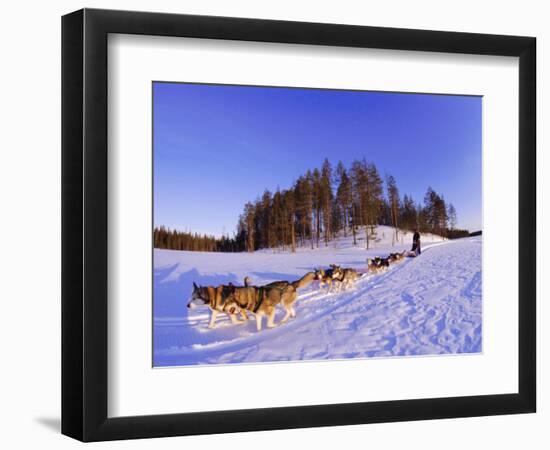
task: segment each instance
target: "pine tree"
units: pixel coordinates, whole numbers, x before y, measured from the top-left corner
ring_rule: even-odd
[[[280,191],[278,187],[273,196],[272,206],[272,210],[271,212],[273,217],[271,233],[275,236],[274,243],[272,247],[276,247],[282,244],[284,249],[283,234],[283,220],[282,199]]]
[[[419,232],[425,232],[429,231],[428,216],[428,211],[419,204],[421,203],[417,203],[416,208],[417,223],[415,227]]]
[[[307,211],[306,204],[305,181],[303,176],[299,177],[294,186],[295,197],[296,217],[297,222],[298,226],[298,233],[300,237],[300,244],[304,246],[307,233]]]
[[[398,241],[398,221],[400,209],[400,205],[399,192],[397,187],[395,178],[391,175],[387,175],[386,178],[387,192],[390,211],[392,224],[395,229],[395,241]]]
[[[365,218],[366,226],[365,230],[367,242],[366,248],[370,249],[370,235],[374,234],[375,228],[379,220],[381,207],[383,196],[383,183],[376,167],[373,163],[368,164],[364,161],[367,178],[367,194],[365,206],[365,212],[366,216]],[[368,228],[370,228],[370,234],[368,229]]]
[[[445,200],[443,196],[438,195],[436,207],[437,208],[438,230],[438,234],[445,237],[447,236],[448,223],[448,219],[447,208]]]
[[[332,183],[332,169],[328,159],[325,158],[322,167],[320,183],[320,203],[323,219],[323,225],[325,242],[325,246],[328,246],[328,243],[331,237],[332,229],[332,204],[333,200]]]
[[[248,252],[253,252],[255,249],[255,235],[254,237],[255,231],[255,222],[254,224],[255,214],[254,205],[249,202],[245,206],[245,211],[244,213],[246,229],[246,248]]]
[[[351,220],[350,217],[353,199],[352,196],[352,186],[351,181],[345,168],[340,160],[336,169],[338,184],[336,200],[341,210],[344,235],[346,238],[348,226]]]
[[[424,198],[424,207],[423,211],[426,222],[426,224],[429,228],[431,232],[435,233],[437,226],[438,222],[436,206],[437,200],[437,193],[429,186]]]
[[[302,223],[304,230],[304,238],[309,237],[311,248],[314,249],[313,224],[313,205],[314,201],[313,199],[314,195],[313,188],[313,175],[309,169],[306,174],[302,179],[300,193],[300,207],[302,218]]]
[[[285,192],[284,199],[285,209],[287,214],[286,219],[288,226],[289,237],[291,249],[293,253],[296,251],[295,230],[295,210],[296,212],[295,203],[295,194],[293,188]]]
[[[412,197],[405,194],[403,198],[401,214],[400,215],[400,223],[403,228],[411,231],[418,227],[418,211],[414,201]]]
[[[442,236],[446,235],[448,217],[447,214],[447,210],[444,198],[435,192],[431,187],[429,187],[424,198],[424,214],[426,218],[427,225],[432,233],[438,234]]]
[[[266,189],[262,196],[261,203],[261,207],[260,211],[257,211],[259,218],[260,216],[261,224],[260,228],[262,236],[260,241],[263,247],[268,248],[273,246],[273,236],[270,234],[272,226],[271,223],[272,219],[271,214],[272,200],[272,196],[270,191]]]
[[[319,170],[315,168],[312,174],[312,181],[313,203],[315,230],[316,245],[319,247],[320,236],[321,230],[321,212],[322,208],[321,185],[321,174]]]
[[[457,217],[456,210],[453,204],[451,202],[448,207],[448,212],[449,226],[452,231],[455,230],[457,223]]]
[[[353,204],[352,213],[352,220],[353,224],[352,229],[354,240],[354,245],[356,245],[356,227],[360,225],[366,225],[364,212],[365,200],[367,197],[367,179],[366,170],[363,164],[360,161],[354,160],[350,170],[352,182],[352,199]]]

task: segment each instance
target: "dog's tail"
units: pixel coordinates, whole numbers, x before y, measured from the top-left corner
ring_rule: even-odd
[[[307,286],[316,278],[316,276],[315,272],[307,272],[305,275],[298,280],[294,281],[295,282],[290,283],[295,290],[306,287]]]

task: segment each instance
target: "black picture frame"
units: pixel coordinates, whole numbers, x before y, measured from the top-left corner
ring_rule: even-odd
[[[83,441],[92,441],[342,425],[536,412],[536,404],[536,38],[530,37],[478,34],[235,18],[84,9],[62,17],[62,433]],[[107,330],[107,193],[107,37],[109,33],[184,37],[350,47],[511,56],[519,57],[519,261],[519,392],[506,394],[340,404],[109,418],[107,414],[108,385]]]

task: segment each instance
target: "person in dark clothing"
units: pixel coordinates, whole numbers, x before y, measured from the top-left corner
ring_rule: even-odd
[[[420,234],[419,234],[417,230],[415,228],[413,238],[413,243],[411,251],[415,253],[417,256],[421,254]]]

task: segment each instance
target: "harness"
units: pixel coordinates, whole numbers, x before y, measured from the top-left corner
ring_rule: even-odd
[[[223,309],[228,298],[233,294],[235,290],[234,286],[223,286],[222,289],[221,294],[221,298],[220,307]]]
[[[288,285],[284,288],[282,288],[274,286],[266,287],[262,286],[257,288],[258,292],[254,307],[252,310],[253,313],[256,313],[262,304],[263,302],[264,296],[264,292],[270,290],[274,289],[279,291],[282,296],[285,293],[288,286]]]
[[[209,296],[204,292],[208,289],[205,287],[201,287],[200,295],[202,300],[208,303],[210,307],[214,309],[223,311],[226,301],[234,292],[234,286],[223,286],[221,292],[220,299],[220,303],[216,305],[216,296],[212,299],[209,299]],[[212,300],[214,301],[212,305]]]
[[[334,274],[334,269],[327,269],[324,273],[324,278],[326,278],[328,280],[333,280],[335,279]]]
[[[332,275],[332,279],[337,281],[342,282],[344,280],[345,276],[345,271],[343,270],[342,269],[341,276]]]

